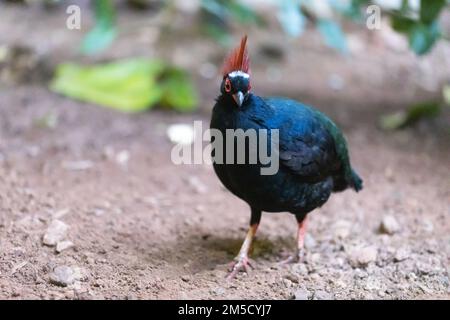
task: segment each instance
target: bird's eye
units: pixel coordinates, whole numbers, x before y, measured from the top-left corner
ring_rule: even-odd
[[[227,93],[231,92],[231,83],[228,77],[225,81],[225,85],[224,86],[225,90]]]

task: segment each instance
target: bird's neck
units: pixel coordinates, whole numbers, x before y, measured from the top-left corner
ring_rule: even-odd
[[[244,101],[241,107],[237,107],[235,102],[231,95],[227,94],[221,94],[217,99],[217,103],[222,107],[226,109],[231,112],[244,111],[248,109],[252,106],[252,100],[255,96],[251,93],[248,93],[248,95]]]

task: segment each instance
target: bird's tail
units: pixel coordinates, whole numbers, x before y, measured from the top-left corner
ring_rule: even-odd
[[[355,191],[358,192],[363,189],[363,181],[356,172],[352,169],[351,174],[351,179],[350,184]]]
[[[344,190],[350,187],[354,189],[357,193],[358,192],[363,189],[363,181],[355,171],[349,167],[348,172],[346,175],[341,175],[333,177],[333,184],[334,182],[333,191],[335,192],[339,192]]]

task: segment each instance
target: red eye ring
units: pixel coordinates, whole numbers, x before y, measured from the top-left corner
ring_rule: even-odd
[[[226,78],[224,88],[227,93],[231,92],[231,83],[229,79],[230,78]]]

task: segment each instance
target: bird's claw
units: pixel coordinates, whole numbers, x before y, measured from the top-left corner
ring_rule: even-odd
[[[250,259],[246,256],[242,256],[244,257],[239,257],[234,260],[230,265],[229,272],[230,272],[227,277],[227,280],[231,280],[234,279],[237,274],[242,270],[248,274],[250,270],[251,269],[249,268],[254,269],[254,263],[250,261]]]
[[[303,261],[304,255],[304,250],[297,250],[297,251],[294,255],[290,255],[287,259],[283,260],[278,264],[282,265],[285,265],[299,263],[302,261]]]

